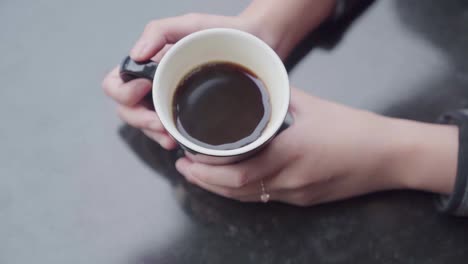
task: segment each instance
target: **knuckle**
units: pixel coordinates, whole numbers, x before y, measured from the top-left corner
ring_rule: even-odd
[[[140,83],[138,83],[133,82],[130,86],[126,86],[124,85],[119,89],[118,93],[115,93],[114,97],[115,97],[117,101],[124,105],[129,106],[133,106],[139,102],[140,96],[137,88],[139,88]]]
[[[145,31],[150,31],[154,29],[155,28],[157,28],[157,26],[159,23],[159,21],[157,20],[151,20],[151,21],[147,23],[145,27]]]
[[[107,95],[116,101],[121,104],[128,105],[131,103],[131,95],[127,89],[121,89],[124,87],[116,87],[109,84],[109,81],[105,80],[104,79],[102,86],[105,93]]]
[[[114,94],[115,99],[120,103],[124,105],[130,106],[132,105],[132,101],[131,94],[128,90],[124,89],[120,89],[120,91],[119,92]]]
[[[107,78],[106,78],[102,81],[101,86],[103,90],[106,95],[111,96],[112,94],[111,87],[109,83],[109,79]]]
[[[201,173],[197,166],[196,165],[192,165],[191,170],[191,175],[197,179],[198,179],[204,182],[206,181],[206,177],[205,174]]]
[[[199,19],[202,15],[200,13],[192,12],[191,12],[186,14],[185,13],[184,17],[189,20],[193,22]]]
[[[139,99],[138,101],[139,98],[135,98],[134,96],[129,96],[125,99],[127,99],[125,103],[126,105],[131,106],[135,106],[139,103]]]
[[[248,175],[247,171],[243,170],[238,170],[235,174],[236,182],[235,180],[234,187],[235,187],[239,188],[245,186],[247,184],[248,180]]]

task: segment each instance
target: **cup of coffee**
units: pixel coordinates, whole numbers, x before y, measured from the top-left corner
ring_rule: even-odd
[[[128,57],[122,61],[120,75],[125,82],[137,78],[147,78],[153,81],[151,97],[156,111],[164,127],[193,160],[211,164],[225,164],[239,161],[250,156],[263,148],[282,128],[288,112],[290,93],[288,74],[281,60],[273,50],[264,42],[251,34],[233,29],[217,28],[195,32],[179,40],[165,55],[158,64],[151,61],[142,63],[133,61]]]

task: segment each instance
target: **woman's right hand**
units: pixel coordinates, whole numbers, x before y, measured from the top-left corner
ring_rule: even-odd
[[[256,34],[257,31],[253,23],[245,17],[237,16],[239,17],[220,16],[204,14],[189,14],[181,16],[155,20],[148,23],[139,39],[131,50],[130,55],[133,60],[140,61],[144,61],[148,60],[159,61],[162,57],[173,44],[185,36],[194,32],[205,29],[219,27],[232,28]],[[176,143],[167,133],[161,123],[156,113],[150,106],[145,104],[142,100],[144,96],[150,92],[152,86],[150,81],[143,79],[136,79],[126,83],[122,81],[119,75],[119,67],[115,67],[103,80],[102,86],[106,94],[118,103],[117,112],[121,119],[130,125],[140,129],[149,137],[156,141],[164,148],[169,150],[176,147]]]
[[[260,38],[273,48],[283,60],[295,45],[311,30],[318,26],[331,12],[335,4],[335,0],[319,0],[315,1],[305,0],[292,1],[276,0],[254,0],[239,16],[221,16],[205,14],[189,14],[152,21],[146,26],[142,35],[131,50],[130,55],[133,60],[140,61],[150,60],[159,61],[162,57],[173,44],[187,35],[200,30],[217,27],[232,28],[248,32]],[[138,79],[125,83],[120,79],[118,66],[104,78],[102,85],[106,94],[115,100],[118,104],[118,113],[122,120],[135,127],[139,128],[148,136],[157,142],[166,149],[172,149],[176,147],[176,143],[165,131],[156,113],[143,103],[142,99],[151,89],[150,81],[143,79]]]

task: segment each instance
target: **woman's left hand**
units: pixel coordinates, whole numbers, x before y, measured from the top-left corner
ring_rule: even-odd
[[[216,166],[193,162],[187,157],[182,158],[175,163],[178,170],[188,181],[216,194],[242,201],[258,202],[262,193],[261,180],[266,192],[270,195],[270,199],[303,206],[346,198],[380,190],[403,188],[409,188],[448,193],[452,189],[456,168],[457,131],[454,127],[434,125],[389,118],[363,111],[350,108],[314,97],[292,87],[291,110],[295,120],[294,124],[280,134],[261,152],[252,158],[236,164]]]

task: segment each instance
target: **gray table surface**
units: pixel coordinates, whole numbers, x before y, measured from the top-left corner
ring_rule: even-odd
[[[55,263],[317,263],[468,263],[468,220],[440,215],[433,210],[431,195],[414,192],[389,192],[308,208],[300,208],[272,203],[267,205],[243,204],[223,199],[185,183],[173,168],[175,153],[165,152],[134,129],[122,125],[116,116],[114,103],[103,95],[100,84],[105,72],[120,62],[149,20],[191,12],[237,14],[249,1],[190,0],[182,1],[137,0],[133,1],[1,0],[0,5],[0,81],[0,264]],[[296,66],[291,73],[292,84],[324,98],[389,115],[429,121],[445,110],[468,106],[468,1],[381,0],[374,3],[352,24],[333,48],[314,47]]]

